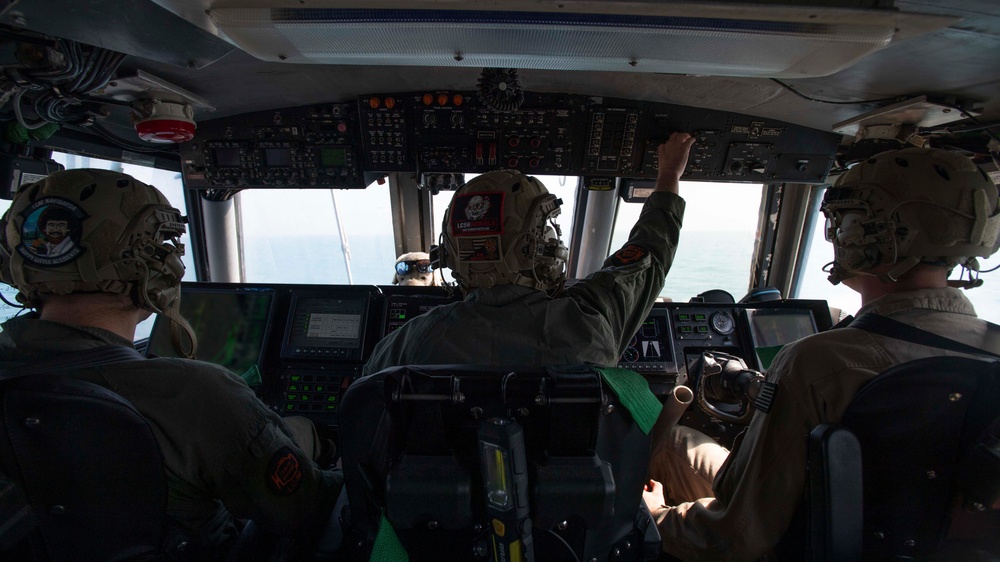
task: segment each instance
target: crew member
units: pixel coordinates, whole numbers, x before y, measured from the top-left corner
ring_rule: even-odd
[[[678,426],[670,433],[668,445],[652,462],[653,477],[665,480],[665,487],[654,481],[643,497],[658,523],[665,551],[684,560],[756,560],[773,548],[789,528],[805,487],[807,434],[820,423],[838,423],[858,389],[875,376],[896,364],[949,352],[875,334],[849,326],[810,336],[783,347],[768,372],[768,378],[780,387],[769,414],[757,413],[731,454],[694,429]],[[997,186],[967,158],[944,150],[913,148],[879,154],[851,168],[827,192],[821,207],[828,220],[826,235],[835,250],[829,278],[833,285],[842,282],[860,294],[863,302],[859,314],[875,313],[993,353],[1000,353],[1000,335],[996,327],[978,319],[972,305],[957,286],[975,286],[970,282],[948,281],[949,274],[955,266],[978,272],[977,257],[988,257],[997,250],[1000,221]]]
[[[159,191],[124,174],[100,170],[72,170],[56,173],[20,188],[3,220],[5,226],[0,247],[0,279],[18,289],[17,300],[36,311],[5,322],[0,337],[0,368],[37,367],[59,355],[108,346],[132,347],[136,325],[153,313],[164,314],[183,337],[174,342],[185,356],[193,353],[194,336],[178,312],[184,248],[179,242],[186,221]],[[263,528],[309,543],[324,527],[342,484],[341,472],[322,470],[302,448],[315,449],[315,443],[297,443],[285,423],[259,400],[241,379],[220,366],[188,359],[136,359],[88,366],[70,371],[70,376],[102,385],[124,397],[149,421],[164,459],[168,487],[167,514],[172,523],[164,548],[169,551],[185,542],[185,556],[219,558],[238,535],[234,518],[250,518]],[[54,216],[57,209],[61,220],[80,232],[75,248],[55,256],[32,247],[41,217]]]
[[[440,306],[406,323],[379,343],[365,367],[366,375],[393,366],[411,364],[453,364],[536,365],[590,362],[603,366],[615,365],[622,350],[644,320],[661,289],[674,256],[685,204],[678,194],[678,187],[694,138],[685,133],[675,133],[658,150],[659,168],[657,183],[624,247],[608,258],[601,270],[563,290],[567,252],[554,221],[561,202],[536,179],[514,171],[496,171],[479,176],[457,190],[445,215],[443,226],[442,263],[449,268],[467,297],[461,302]]]
[[[429,254],[422,252],[409,252],[401,255],[397,258],[394,268],[393,284],[404,286],[443,286],[440,270],[434,268],[431,263]]]

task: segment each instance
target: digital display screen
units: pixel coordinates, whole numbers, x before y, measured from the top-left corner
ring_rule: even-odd
[[[233,290],[186,288],[182,287],[179,312],[190,323],[197,338],[196,359],[220,365],[241,377],[260,364],[261,352],[265,345],[274,294],[272,290]],[[171,340],[170,322],[162,315],[157,317],[149,339],[146,355],[161,357],[178,357]]]
[[[363,298],[347,299],[316,297],[295,295],[293,300],[286,340],[282,355],[287,356],[318,355],[344,358],[326,353],[325,349],[355,350],[360,347],[363,336],[366,303]]]
[[[386,299],[383,337],[401,327],[407,322],[439,306],[463,300],[460,295],[445,293],[441,294],[393,295]],[[400,287],[395,290],[402,290]]]
[[[343,338],[352,339],[358,336],[360,325],[360,316],[351,314],[314,313],[309,315],[308,319],[307,334],[307,338]]]
[[[325,166],[341,167],[347,165],[347,150],[343,148],[322,148],[320,151],[320,165]]]
[[[811,312],[807,311],[770,311],[750,311],[750,322],[755,346],[762,347],[782,346],[817,332]]]
[[[265,165],[271,167],[288,167],[292,164],[290,148],[266,148],[264,151]]]
[[[642,373],[649,373],[662,374],[670,372],[676,372],[676,368],[666,312],[654,309],[643,322],[634,336],[628,343],[619,359],[618,366]]]
[[[225,148],[216,148],[212,150],[213,157],[215,165],[221,167],[241,167],[241,157],[239,148],[229,147]]]

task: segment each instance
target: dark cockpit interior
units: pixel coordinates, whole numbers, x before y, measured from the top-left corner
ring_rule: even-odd
[[[461,300],[460,292],[453,288],[381,286],[331,286],[264,284],[242,285],[183,283],[181,311],[190,322],[198,338],[197,359],[223,365],[250,384],[269,407],[282,414],[307,416],[332,436],[337,434],[339,405],[345,389],[360,376],[365,362],[380,339],[415,317],[436,306]],[[658,302],[622,353],[617,366],[641,373],[655,394],[664,399],[680,383],[697,391],[702,352],[723,352],[742,357],[748,368],[764,371],[782,345],[831,327],[830,311],[825,301],[791,299],[748,303],[691,302],[687,303]],[[740,427],[722,423],[693,407],[683,422],[724,441],[731,440]],[[170,343],[169,322],[164,319],[155,323],[146,351],[149,356],[176,356]]]

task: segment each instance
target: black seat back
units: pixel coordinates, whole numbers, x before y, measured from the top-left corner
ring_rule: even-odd
[[[490,532],[483,491],[477,433],[481,421],[495,417],[515,420],[524,430],[528,466],[530,511],[537,560],[611,560],[640,560],[650,518],[640,511],[642,490],[649,458],[649,441],[594,370],[586,366],[512,369],[462,366],[408,367],[391,368],[353,384],[346,393],[341,407],[344,478],[350,504],[350,523],[370,547],[383,512],[413,560],[484,559],[490,556]]]
[[[832,556],[847,541],[863,544],[864,560],[882,560],[926,556],[938,551],[949,529],[951,509],[962,494],[983,483],[966,481],[970,473],[975,479],[993,478],[994,488],[1000,481],[997,464],[984,465],[982,444],[991,425],[997,420],[1000,401],[1000,361],[954,357],[934,357],[909,362],[886,370],[859,390],[840,423],[856,437],[861,453],[860,475],[850,469],[856,464],[817,455],[820,437],[827,437],[825,446],[839,452],[855,446],[823,425],[813,432],[810,484],[813,494],[810,510],[827,509],[816,517],[812,536],[829,539],[829,544],[813,544],[813,560],[841,560],[849,558]],[[863,502],[863,526],[850,522],[844,511],[850,512],[851,496]],[[832,471],[839,480],[826,479],[820,464],[833,465]],[[832,504],[822,505],[822,494],[839,500]],[[847,534],[861,535],[845,539],[844,525],[852,527]],[[859,477],[863,484],[862,498],[857,498]],[[815,525],[833,525],[831,529],[815,529]],[[840,536],[839,546],[831,539]]]
[[[110,390],[94,384],[61,376],[39,374],[13,378],[0,382],[0,414],[2,418],[2,434],[0,440],[0,473],[22,491],[37,527],[18,546],[19,555],[39,560],[113,561],[156,557],[163,537],[166,509],[166,483],[162,458],[154,435],[146,420],[125,400]]]

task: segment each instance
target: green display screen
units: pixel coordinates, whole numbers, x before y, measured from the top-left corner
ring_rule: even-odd
[[[340,148],[322,148],[320,151],[320,162],[322,166],[345,166],[347,163],[347,153],[346,149]]]
[[[182,288],[180,307],[181,315],[191,324],[198,341],[198,349],[195,358],[225,367],[237,375],[259,380],[259,373],[254,377],[253,371],[258,368],[261,350],[264,346],[273,295],[273,291],[234,291]],[[163,316],[157,318],[149,340],[147,356],[177,357],[171,342],[169,323]]]

